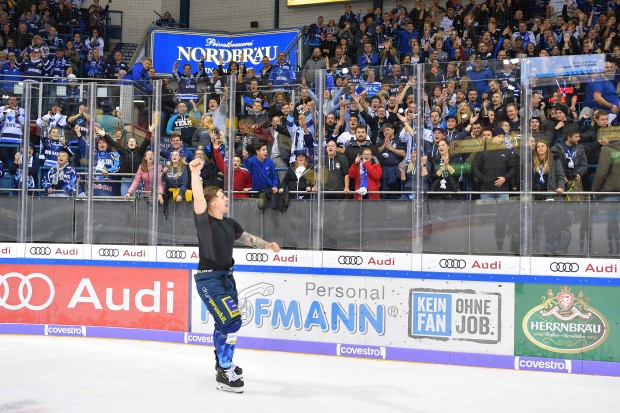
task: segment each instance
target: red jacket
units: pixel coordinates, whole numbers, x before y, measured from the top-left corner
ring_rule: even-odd
[[[236,191],[242,191],[247,188],[250,189],[252,188],[252,181],[250,172],[244,168],[240,168],[234,171],[233,190]],[[228,168],[218,149],[213,151],[217,167],[224,174],[225,186],[228,178]],[[250,195],[247,193],[238,193],[233,195],[233,199],[237,199],[250,198]]]
[[[366,161],[363,165],[367,172],[368,191],[380,191],[380,182],[382,174],[382,169],[380,163],[373,163]],[[360,169],[358,164],[353,163],[349,170],[349,177],[356,180],[356,184],[355,188],[356,190],[360,188]],[[371,194],[367,194],[369,199],[379,199],[380,195],[376,193]],[[359,199],[361,198],[359,194],[356,194],[354,198]]]

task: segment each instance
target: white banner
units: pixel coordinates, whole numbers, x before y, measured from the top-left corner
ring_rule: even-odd
[[[156,261],[156,248],[149,246],[112,245],[103,245],[97,244],[91,246],[91,256],[93,260],[130,261],[137,261],[141,262],[152,261]]]
[[[422,271],[453,273],[505,274],[519,274],[520,266],[520,257],[492,256],[445,255],[426,254],[422,256]]]
[[[279,274],[236,272],[235,277],[239,294],[239,307],[244,325],[239,334],[244,336],[339,343],[364,344],[435,350],[468,351],[493,354],[513,354],[513,336],[512,332],[514,297],[513,284],[433,281],[410,279],[342,276],[311,276],[299,274]],[[435,295],[450,298],[454,311],[444,314],[427,312],[427,317],[443,318],[447,328],[441,337],[429,334],[428,325],[424,336],[411,334],[413,312],[411,306],[412,291],[422,293],[432,291]],[[196,333],[213,333],[213,319],[193,288],[191,311],[191,332]]]
[[[27,258],[46,259],[84,259],[84,244],[59,244],[37,243],[29,243],[25,245],[23,257]]]
[[[369,270],[397,270],[410,271],[412,267],[412,254],[404,253],[370,252],[323,251],[323,266],[330,268],[345,268]]]

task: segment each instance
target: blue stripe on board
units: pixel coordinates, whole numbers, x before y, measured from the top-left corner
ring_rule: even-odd
[[[235,265],[235,271],[252,272],[303,274],[331,276],[358,276],[412,279],[429,279],[463,281],[500,282],[546,284],[577,284],[597,286],[620,286],[620,278],[607,278],[571,276],[546,276],[470,273],[455,273],[420,271],[386,270],[371,270],[344,268],[285,267],[278,266]],[[10,258],[2,260],[2,264],[43,265],[75,265],[117,267],[152,268],[169,268],[195,270],[198,263],[135,262],[129,261],[107,261],[99,260],[21,259]]]

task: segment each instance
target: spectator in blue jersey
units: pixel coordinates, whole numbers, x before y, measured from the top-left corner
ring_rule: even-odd
[[[47,173],[43,177],[42,187],[48,195],[54,197],[66,197],[71,196],[77,191],[77,173],[75,168],[69,164],[70,155],[68,150],[64,148],[57,153],[57,164],[51,167]]]
[[[102,79],[106,77],[107,67],[106,63],[99,50],[100,49],[93,49],[91,53],[88,55],[86,64],[85,65],[85,73],[86,77],[91,78],[97,78]]]
[[[176,20],[172,17],[170,12],[168,11],[167,11],[162,14],[159,19],[155,22],[156,26],[163,27],[174,27],[176,24]]]
[[[78,146],[82,157],[86,158],[90,150],[94,150],[94,162],[92,166],[94,173],[93,196],[119,196],[119,179],[110,175],[119,171],[120,167],[120,154],[112,149],[104,137],[106,132],[101,128],[99,124],[95,124],[96,137],[96,144],[94,148],[88,143],[83,135],[79,126],[74,127],[74,131],[78,137]]]
[[[245,160],[244,165],[250,173],[252,180],[252,191],[262,191],[269,188],[274,194],[278,191],[279,185],[279,180],[275,165],[270,157],[268,157],[267,144],[263,142],[258,142],[255,146],[255,155]]]
[[[412,51],[411,39],[420,37],[416,29],[415,31],[413,22],[409,21],[405,24],[405,30],[398,28],[395,32],[397,40],[397,47],[398,53],[402,56],[406,55],[410,55]]]
[[[311,24],[307,29],[305,36],[305,41],[306,47],[304,55],[304,60],[307,60],[313,52],[316,47],[320,47],[321,43],[325,40],[326,36],[326,32],[324,26],[324,16],[319,16],[316,23]]]
[[[190,102],[193,108],[191,112],[188,112],[187,104],[183,102],[178,103],[177,108],[177,113],[173,114],[170,118],[165,132],[169,135],[174,131],[179,133],[183,141],[186,146],[191,146],[191,142],[195,129],[193,125],[198,124],[200,117],[200,113],[197,108],[195,103],[192,99]]]
[[[616,80],[618,64],[616,58],[608,58],[605,64],[605,73],[597,76],[593,82],[587,84],[586,95],[586,104],[588,104],[596,110],[601,109],[608,113],[608,123],[612,124],[620,112],[620,102],[616,88],[617,80]],[[591,100],[587,99],[591,96]]]
[[[479,95],[488,94],[490,90],[488,85],[489,81],[495,78],[492,71],[488,68],[483,67],[483,60],[475,60],[473,68],[467,70],[466,74],[470,77],[469,87],[475,89]]]
[[[20,69],[23,72],[24,76],[38,82],[42,81],[45,74],[45,65],[41,58],[41,52],[37,49],[32,49],[29,54],[30,58],[22,61]]]
[[[270,75],[269,80],[268,86],[273,90],[288,90],[295,81],[295,70],[293,66],[286,62],[286,54],[281,51],[278,55],[278,61],[274,64]]]
[[[43,127],[43,134],[40,141],[39,159],[43,160],[43,165],[48,167],[51,166],[55,166],[57,162],[57,155],[60,150],[66,147],[65,135],[61,133],[61,129],[57,126],[52,126],[50,127]]]
[[[177,88],[176,97],[177,101],[187,103],[191,101],[198,101],[198,82],[201,77],[207,77],[204,68],[204,63],[205,55],[203,54],[198,65],[198,69],[193,75],[191,72],[191,65],[187,63],[183,65],[183,73],[178,73],[179,61],[175,62],[172,70],[172,74],[177,81]]]
[[[126,77],[133,81],[144,89],[146,85],[150,83],[148,72],[152,65],[152,60],[148,57],[137,63],[133,67],[127,74]]]
[[[45,64],[45,68],[47,77],[53,78],[53,81],[57,82],[64,78],[66,72],[66,68],[71,66],[69,62],[65,59],[64,54],[64,50],[61,48],[56,48],[54,54],[50,56],[50,57]]]
[[[179,153],[181,157],[186,163],[191,162],[194,158],[193,152],[188,149],[184,148],[179,132],[173,131],[171,134],[171,147],[167,150],[162,149],[160,152],[160,156],[169,161],[170,159],[170,154],[175,151]]]
[[[7,56],[8,60],[1,66],[0,71],[0,75],[3,80],[1,89],[3,93],[7,93],[10,91],[14,90],[14,86],[19,82],[23,81],[23,73],[21,70],[21,65],[17,61],[16,51],[8,51]]]
[[[363,52],[358,58],[357,63],[359,67],[362,71],[366,68],[370,68],[371,70],[376,71],[379,63],[379,55],[373,51],[373,47],[371,43],[366,43],[363,47]]]

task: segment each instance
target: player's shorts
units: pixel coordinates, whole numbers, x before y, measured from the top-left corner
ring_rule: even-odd
[[[238,300],[236,284],[231,271],[211,271],[209,272],[202,272],[195,275],[196,285],[199,295],[205,304],[207,309],[212,316],[219,327],[225,327],[234,322],[240,319],[241,315],[238,306]]]

